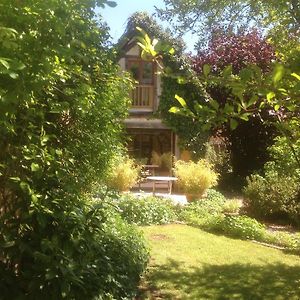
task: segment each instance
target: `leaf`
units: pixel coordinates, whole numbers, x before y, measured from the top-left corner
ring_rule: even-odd
[[[1,247],[4,248],[9,248],[15,245],[15,241],[9,241],[7,242],[1,243]]]
[[[270,100],[274,98],[275,97],[275,93],[272,91],[268,93],[266,97],[267,97],[267,101],[270,102]]]
[[[176,107],[171,107],[169,110],[170,113],[175,113],[176,115],[176,113],[180,112],[180,108]]]
[[[8,62],[9,59],[4,58],[0,58],[0,64],[1,64],[7,69],[11,68],[10,67],[10,64]]]
[[[211,70],[211,69],[210,65],[206,64],[203,66],[203,73],[206,78],[209,74]]]
[[[281,105],[277,104],[274,106],[274,110],[277,111],[279,110],[280,106]]]
[[[226,78],[228,78],[231,74],[232,76],[232,65],[227,65],[229,66],[226,66],[224,70],[222,72],[223,77]]]
[[[243,114],[239,116],[239,118],[245,121],[249,121],[249,114],[247,113],[245,114]]]
[[[248,68],[246,68],[242,69],[239,73],[239,77],[240,77],[242,81],[246,82],[250,80],[252,76],[253,72],[252,69]]]
[[[273,82],[275,85],[283,78],[284,72],[284,66],[279,64],[277,64],[274,69],[272,78]]]
[[[238,121],[232,118],[230,120],[230,129],[232,130],[236,129],[238,125]]]
[[[117,3],[114,1],[106,1],[106,3],[108,6],[113,8],[117,6]]]
[[[187,79],[184,77],[178,77],[177,80],[178,84],[186,84],[187,83]]]
[[[19,75],[17,73],[13,72],[9,72],[9,76],[13,79],[17,79]]]
[[[31,163],[31,171],[34,172],[38,171],[40,168],[40,166],[36,163]]]
[[[250,99],[247,105],[248,105],[248,107],[256,103],[258,99],[258,96],[257,95],[253,95]]]
[[[209,104],[216,110],[220,109],[219,108],[219,105],[217,101],[211,98],[209,101]]]
[[[295,73],[291,73],[291,77],[292,76],[299,80],[300,82],[300,75],[299,75]]]
[[[170,55],[174,55],[175,53],[175,49],[172,47],[171,47],[168,52],[169,52]]]
[[[186,105],[187,107],[186,102],[183,98],[176,94],[175,97],[176,100],[180,103],[182,107],[186,107]]]

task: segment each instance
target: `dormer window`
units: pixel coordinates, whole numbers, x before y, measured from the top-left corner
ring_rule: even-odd
[[[136,109],[148,109],[153,110],[154,102],[154,92],[155,80],[154,63],[149,61],[145,61],[137,58],[131,58],[127,60],[127,64],[126,69],[131,73],[133,78],[136,80],[137,84],[131,93],[132,103],[132,107]]]

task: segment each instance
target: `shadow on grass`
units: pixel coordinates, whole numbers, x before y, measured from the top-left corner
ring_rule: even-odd
[[[147,289],[138,299],[242,299],[300,299],[300,266],[289,266],[281,264],[273,264],[261,266],[237,264],[225,265],[205,265],[201,268],[192,268],[188,270],[184,269],[178,262],[171,260],[163,266],[152,267],[147,277]],[[155,287],[159,285],[165,287],[160,291]]]

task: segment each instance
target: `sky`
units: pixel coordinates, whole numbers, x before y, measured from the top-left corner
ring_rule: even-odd
[[[113,8],[107,6],[103,9],[99,10],[103,18],[107,23],[110,28],[110,34],[114,43],[118,41],[119,38],[123,33],[125,31],[127,19],[136,11],[145,11],[151,14],[155,12],[154,5],[160,8],[164,7],[164,0],[114,0],[117,4],[117,6]],[[189,34],[184,37],[184,39],[187,45],[187,51],[193,51],[193,46],[196,41],[196,39]]]

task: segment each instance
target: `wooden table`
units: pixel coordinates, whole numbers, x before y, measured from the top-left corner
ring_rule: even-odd
[[[168,176],[147,176],[146,179],[153,182],[153,195],[155,195],[155,191],[156,183],[165,182],[169,183],[168,184],[168,191],[170,195],[172,192],[172,182],[177,180],[177,178],[176,177]]]

